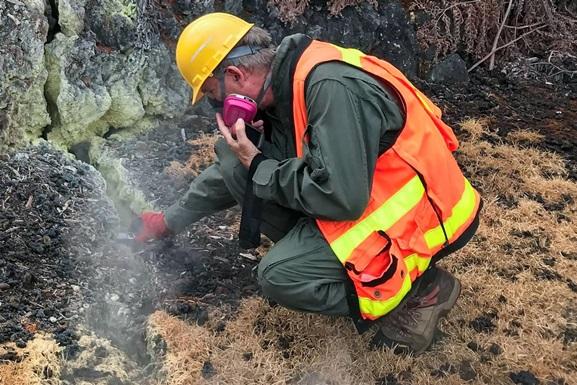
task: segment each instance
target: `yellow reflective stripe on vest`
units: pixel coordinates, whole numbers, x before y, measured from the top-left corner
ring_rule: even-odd
[[[375,300],[364,297],[358,297],[359,303],[359,308],[361,313],[370,315],[372,319],[374,319],[388,313],[398,306],[405,296],[410,290],[412,285],[411,281],[410,274],[406,274],[401,288],[394,296],[382,301]]]
[[[463,194],[457,203],[453,208],[451,216],[445,220],[443,224],[446,232],[447,238],[451,241],[455,233],[462,225],[466,223],[473,213],[475,206],[476,199],[475,192],[468,180],[464,177],[464,182],[465,186]],[[424,236],[427,245],[431,250],[441,245],[445,242],[445,236],[443,232],[443,228],[440,225],[426,232]]]
[[[427,101],[423,96],[419,90],[413,87],[414,92],[415,90],[415,95],[416,95],[418,99],[426,110],[430,113],[434,115],[434,112],[432,108]]]
[[[365,56],[365,54],[359,50],[350,48],[344,48],[334,45],[332,45],[340,51],[342,56],[342,60],[347,63],[357,67],[361,67],[362,66],[361,61],[361,57]]]
[[[432,258],[423,257],[416,253],[414,253],[404,258],[404,261],[407,267],[407,270],[410,274],[413,269],[417,268],[420,273],[424,272],[428,267]]]
[[[386,231],[409,212],[421,199],[425,192],[424,187],[418,176],[415,176],[379,207],[361,221],[356,224],[331,243],[330,245],[340,261],[344,264],[348,259],[354,250],[369,236],[375,231],[379,230]]]

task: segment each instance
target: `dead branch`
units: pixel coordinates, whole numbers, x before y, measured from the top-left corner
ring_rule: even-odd
[[[506,28],[518,30],[523,29],[530,28],[534,27],[543,23],[544,22],[537,22],[528,25],[518,26],[505,25],[504,27]]]
[[[512,7],[513,1],[514,0],[509,0],[509,2],[501,23],[495,37],[492,47],[492,51],[493,53],[490,58],[489,70],[493,70],[494,69],[496,48],[498,44],[499,39],[504,26],[509,16]]]
[[[552,54],[557,51],[552,51],[547,61],[545,62],[541,61],[541,62],[530,63],[529,66],[549,66],[553,69],[557,71],[556,72],[550,71],[547,77],[552,78],[557,76],[561,74],[565,74],[569,76],[571,79],[575,75],[577,75],[577,70],[569,70],[553,63],[551,61]],[[574,57],[571,55],[567,55],[572,57]]]
[[[539,26],[530,30],[530,31],[524,33],[518,37],[501,46],[494,49],[480,60],[471,66],[468,70],[469,73],[489,58],[496,52],[509,46],[513,44],[519,40],[532,33],[545,27],[546,27],[546,24],[543,24]]]

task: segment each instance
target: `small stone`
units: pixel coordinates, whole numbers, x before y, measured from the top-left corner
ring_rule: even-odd
[[[499,355],[503,353],[503,349],[498,344],[492,343],[488,350],[491,354],[495,355]]]
[[[52,317],[49,318],[49,320],[51,323],[55,323],[57,322],[57,318],[52,316]]]
[[[483,350],[482,349],[480,345],[473,341],[472,341],[468,343],[467,346],[469,349],[475,352],[479,352]]]
[[[6,290],[10,288],[10,285],[8,283],[2,282],[0,284],[0,290]]]
[[[80,287],[77,285],[71,285],[72,290],[75,292],[76,292],[80,291]]]
[[[548,257],[543,259],[543,263],[548,266],[554,266],[556,262],[555,258],[551,257]]]
[[[196,317],[196,321],[199,326],[201,326],[205,324],[208,321],[209,317],[208,311],[205,309],[200,309],[197,314]]]
[[[376,380],[376,385],[399,385],[399,381],[398,383],[397,378],[394,374],[390,373],[386,375],[386,376]]]
[[[467,381],[471,381],[477,378],[477,374],[473,367],[472,366],[470,361],[463,361],[460,363],[459,370],[459,375],[462,380]]]
[[[23,286],[26,288],[32,288],[34,285],[34,283],[36,280],[34,276],[34,275],[29,272],[26,272],[22,279]]]
[[[203,365],[201,373],[203,378],[206,379],[208,379],[212,377],[216,374],[216,371],[214,367],[210,361],[205,361]]]
[[[462,84],[468,83],[469,79],[466,64],[462,58],[457,54],[451,54],[438,63],[430,72],[428,76],[430,81],[437,83]]]
[[[26,346],[26,341],[25,343],[22,339],[18,339],[15,343],[18,348],[25,348]]]
[[[110,295],[110,300],[113,302],[117,302],[119,300],[119,296],[117,294],[114,294]]]
[[[485,314],[478,317],[471,321],[470,320],[469,326],[477,332],[481,332],[488,333],[493,331],[496,326],[493,322],[493,319],[496,317],[492,314]]]
[[[521,371],[517,373],[510,373],[509,376],[511,379],[515,384],[524,385],[539,385],[540,383],[539,379],[536,378],[534,374],[528,371]]]

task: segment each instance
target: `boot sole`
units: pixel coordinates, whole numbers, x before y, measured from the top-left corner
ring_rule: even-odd
[[[461,285],[459,280],[455,277],[455,285],[447,301],[441,306],[437,310],[433,315],[431,320],[435,326],[426,336],[425,340],[426,342],[423,347],[417,350],[413,350],[415,354],[419,354],[423,352],[429,348],[433,342],[436,328],[437,330],[437,325],[440,319],[446,317],[454,306],[460,294],[461,290]]]

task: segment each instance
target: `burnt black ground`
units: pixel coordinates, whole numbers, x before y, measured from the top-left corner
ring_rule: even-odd
[[[544,135],[544,142],[536,146],[560,154],[567,160],[568,176],[571,180],[577,180],[577,79],[566,83],[553,83],[544,78],[539,80],[510,79],[498,71],[489,72],[480,71],[472,75],[468,85],[448,87],[442,85],[422,84],[422,90],[443,108],[443,119],[459,133],[458,123],[467,118],[488,118],[498,130],[496,133],[505,143],[507,134],[512,131],[529,130]]]
[[[0,281],[3,285],[0,295],[0,342],[13,341],[22,347],[32,336],[34,331],[43,330],[53,333],[62,345],[73,346],[75,337],[72,325],[81,318],[83,277],[90,274],[90,251],[107,238],[117,219],[111,203],[104,194],[104,181],[93,168],[80,162],[70,160],[48,146],[44,145],[2,157],[0,162]]]
[[[46,145],[2,156],[0,160],[0,318],[0,342],[13,341],[22,347],[38,329],[53,334],[72,359],[77,353],[78,324],[83,324],[96,333],[108,338],[144,367],[147,363],[143,336],[145,318],[156,309],[163,308],[192,322],[205,323],[208,316],[207,309],[212,305],[226,305],[234,308],[241,298],[259,293],[252,271],[257,262],[241,256],[234,229],[240,211],[235,208],[202,220],[175,237],[136,247],[114,241],[115,236],[120,230],[116,212],[105,195],[103,183],[96,171],[82,162],[71,160]],[[422,89],[443,108],[446,121],[458,130],[457,123],[468,117],[488,117],[495,122],[503,141],[509,131],[527,128],[545,135],[545,141],[538,146],[557,152],[566,159],[571,178],[577,181],[577,84],[556,85],[538,81],[510,80],[498,73],[473,75],[468,86],[450,88],[438,85],[421,84]],[[126,158],[125,166],[133,172],[147,198],[161,209],[168,207],[186,190],[190,178],[176,182],[163,172],[172,160],[184,162],[196,149],[181,138],[181,127],[188,138],[216,129],[210,119],[189,115],[179,123],[171,122],[153,131],[122,142],[111,142],[110,147],[120,156]],[[491,319],[478,319],[476,326],[489,333]],[[563,337],[571,342],[576,337],[571,329]],[[79,368],[74,373],[85,373]]]

